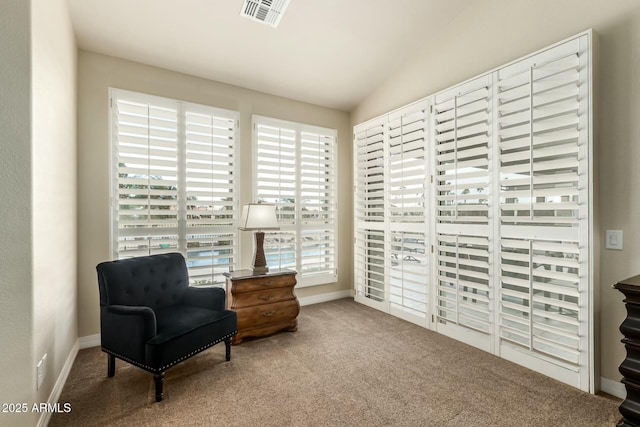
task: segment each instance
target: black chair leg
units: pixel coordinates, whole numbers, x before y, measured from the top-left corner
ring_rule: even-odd
[[[230,361],[231,357],[231,338],[229,337],[224,340],[225,344],[225,347],[226,361]]]
[[[115,356],[111,354],[107,354],[108,356],[108,377],[113,377],[115,373]]]
[[[165,373],[161,371],[161,373],[154,374],[155,387],[155,391],[156,397],[155,395],[156,402],[158,402],[162,401],[163,397],[163,385]]]

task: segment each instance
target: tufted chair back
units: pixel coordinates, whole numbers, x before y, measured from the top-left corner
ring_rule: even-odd
[[[113,305],[146,306],[155,311],[176,304],[182,299],[183,293],[189,286],[188,273],[184,257],[179,253],[168,253],[100,263],[97,267],[101,306]]]

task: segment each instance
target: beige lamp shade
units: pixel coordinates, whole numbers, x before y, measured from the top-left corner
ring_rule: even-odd
[[[280,228],[277,218],[275,205],[251,203],[243,206],[242,214],[239,224],[239,230],[277,230]]]

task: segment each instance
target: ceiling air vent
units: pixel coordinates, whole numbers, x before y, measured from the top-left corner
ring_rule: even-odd
[[[240,15],[250,19],[256,21],[269,25],[275,28],[277,27],[289,3],[289,0],[244,0],[244,2]]]

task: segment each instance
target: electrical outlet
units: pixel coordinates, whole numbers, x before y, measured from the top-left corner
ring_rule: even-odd
[[[38,390],[41,386],[43,382],[46,375],[47,367],[46,361],[47,357],[47,354],[45,353],[42,359],[38,362],[37,367],[37,388]]]

